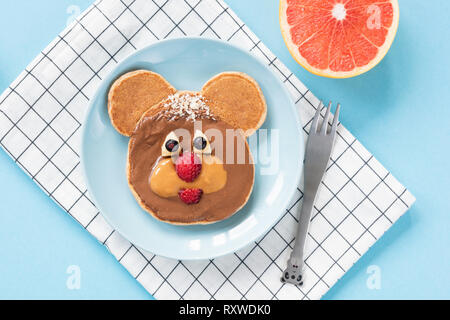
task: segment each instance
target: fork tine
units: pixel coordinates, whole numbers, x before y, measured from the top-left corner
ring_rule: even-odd
[[[316,133],[317,132],[318,124],[320,116],[320,114],[323,104],[321,101],[319,105],[317,108],[317,110],[313,119],[310,132],[312,133]]]
[[[339,118],[341,105],[338,103],[334,116],[332,127],[332,131],[333,133],[336,132],[337,128],[337,126],[339,123]]]
[[[324,118],[321,128],[320,134],[325,135],[327,133],[329,117],[330,117],[330,113],[332,104],[332,102],[330,101],[325,115]]]

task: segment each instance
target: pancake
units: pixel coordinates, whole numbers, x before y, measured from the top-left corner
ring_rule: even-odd
[[[243,130],[246,136],[250,136],[262,126],[266,118],[267,112],[267,105],[263,94],[257,82],[252,78],[244,73],[236,72],[226,72],[218,75],[209,80],[204,86],[201,93],[207,100],[211,102],[211,111],[220,118],[227,122],[235,128],[239,128]]]
[[[206,83],[200,92],[181,91],[177,92],[162,76],[150,71],[138,70],[125,74],[115,81],[110,90],[108,98],[108,111],[112,125],[120,134],[130,137],[127,161],[127,177],[130,190],[140,206],[158,220],[177,225],[211,224],[231,217],[247,203],[253,189],[255,172],[253,160],[246,138],[260,128],[267,116],[267,105],[263,94],[257,82],[248,75],[237,72],[225,72],[214,77]],[[178,174],[175,165],[172,161],[183,155],[181,148],[185,152],[193,152],[203,160],[200,173],[193,180],[182,180]],[[203,151],[192,148],[193,142],[198,135],[207,140],[207,147],[203,146]],[[177,152],[168,151],[166,141],[173,145],[174,137],[181,149]],[[186,195],[197,189],[201,190],[196,199],[186,199]],[[224,143],[220,146],[216,140],[220,136]],[[189,137],[184,140],[184,135],[177,136],[182,131]],[[213,165],[206,161],[213,159]]]
[[[177,92],[162,76],[156,73],[144,70],[130,72],[125,74],[115,81],[109,92],[108,101],[108,111],[112,124],[118,132],[125,136],[130,136],[134,130],[143,113],[156,104],[170,95]]]
[[[247,202],[253,189],[255,168],[247,140],[237,131],[234,137],[227,136],[226,130],[236,131],[231,125],[224,121],[215,118],[213,114],[207,115],[206,109],[202,107],[185,111],[195,117],[175,112],[167,112],[170,98],[151,109],[160,111],[155,113],[150,110],[141,118],[132,135],[129,143],[127,171],[128,182],[133,194],[140,206],[158,220],[173,224],[182,225],[209,224],[229,218],[242,208]],[[213,148],[211,156],[220,157],[227,177],[225,186],[218,191],[204,194],[198,204],[188,205],[182,202],[177,195],[162,197],[156,193],[150,186],[155,167],[165,159],[161,157],[161,148],[167,135],[180,129],[187,130],[193,138],[201,120],[201,130],[209,141],[214,141],[213,136],[210,132],[220,132],[224,138],[223,149]],[[184,151],[192,151],[190,141],[180,140],[180,144]],[[243,163],[239,163],[238,155],[243,145],[244,159]],[[202,98],[199,94],[182,93],[178,98],[187,95]],[[229,153],[234,156],[230,164],[227,160]]]

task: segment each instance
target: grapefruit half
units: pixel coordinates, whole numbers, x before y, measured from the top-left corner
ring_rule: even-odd
[[[283,37],[291,54],[297,62],[310,72],[322,76],[333,78],[346,78],[359,75],[371,69],[381,61],[389,49],[395,37],[399,21],[399,8],[397,0],[280,0],[280,24]]]

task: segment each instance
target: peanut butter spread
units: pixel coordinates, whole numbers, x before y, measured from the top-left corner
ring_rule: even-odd
[[[192,189],[197,188],[202,190],[206,194],[218,192],[225,187],[227,180],[227,173],[224,168],[221,160],[215,157],[209,156],[204,156],[202,163],[202,169],[200,174],[196,180],[192,182],[186,182],[179,178],[174,167],[174,162],[172,158],[159,160],[153,170],[150,180],[150,184],[152,191],[161,197],[166,198],[177,196],[180,189]]]

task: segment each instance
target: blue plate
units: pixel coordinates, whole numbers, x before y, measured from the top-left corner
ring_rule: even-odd
[[[200,38],[182,38],[158,42],[135,53],[116,66],[112,73],[103,81],[91,103],[83,126],[81,159],[85,180],[91,197],[108,222],[127,239],[135,245],[155,254],[176,259],[208,259],[234,252],[259,238],[273,226],[285,211],[294,195],[301,175],[304,145],[297,112],[289,94],[280,80],[261,62],[247,52],[224,42]],[[176,89],[199,91],[207,80],[219,73],[226,71],[238,71],[246,73],[256,79],[262,88],[268,104],[267,119],[262,129],[268,129],[267,138],[260,134],[257,143],[251,143],[252,154],[261,160],[257,161],[254,190],[247,205],[232,217],[219,223],[203,226],[175,226],[158,221],[139,207],[128,186],[125,169],[126,165],[128,138],[119,135],[111,125],[107,111],[107,95],[110,86],[116,78],[130,70],[147,69],[162,74]],[[265,142],[278,135],[279,147]],[[260,151],[264,154],[274,154],[270,159],[271,163],[259,156]],[[271,174],[266,174],[270,166],[275,168]],[[268,152],[263,145],[269,145]]]

